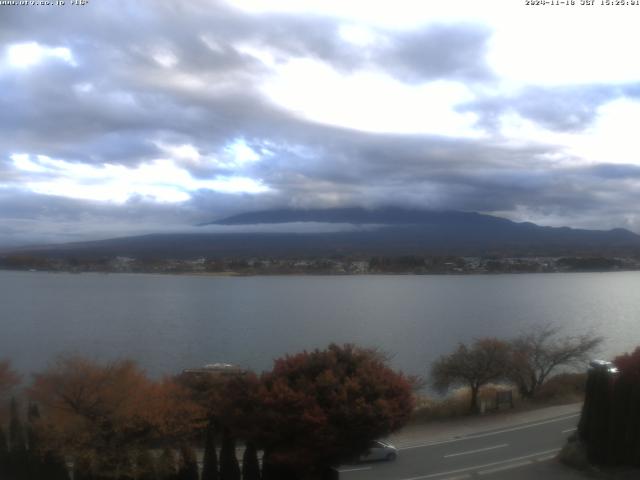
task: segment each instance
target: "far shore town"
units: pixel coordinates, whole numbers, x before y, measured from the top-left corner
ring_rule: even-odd
[[[0,257],[0,269],[13,270],[73,272],[202,274],[221,275],[277,275],[300,274],[351,275],[376,274],[468,274],[523,273],[587,272],[640,270],[640,258],[633,257],[583,256],[551,257],[543,256],[519,257],[509,257],[497,255],[477,257],[469,256],[403,256],[345,257],[341,256],[304,258],[217,258],[173,259],[137,258],[126,256],[91,258],[68,257],[52,258],[25,254]]]

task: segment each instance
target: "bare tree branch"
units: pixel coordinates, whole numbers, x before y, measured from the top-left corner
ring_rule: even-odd
[[[552,372],[562,367],[575,368],[585,364],[603,340],[602,338],[591,334],[585,334],[577,336],[561,336],[559,328],[548,324],[536,327],[514,339],[510,342],[512,354],[509,363],[508,377],[514,382],[522,396],[528,398],[534,397],[538,390],[547,379]]]

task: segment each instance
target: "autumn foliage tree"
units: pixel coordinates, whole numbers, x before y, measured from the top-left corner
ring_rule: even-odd
[[[433,363],[431,370],[432,386],[441,391],[445,391],[453,386],[467,386],[470,390],[471,394],[469,407],[471,412],[478,412],[478,396],[480,388],[487,383],[505,378],[507,362],[509,358],[510,348],[506,342],[493,338],[477,339],[469,346],[461,343],[455,351],[450,354],[442,356]]]
[[[74,458],[80,463],[90,466],[91,470],[106,478],[115,478],[134,474],[134,454],[153,442],[181,439],[187,436],[198,427],[199,409],[191,400],[187,391],[171,380],[153,381],[132,361],[124,360],[101,364],[79,357],[60,357],[48,370],[34,376],[34,381],[29,391],[31,399],[41,406],[42,418],[38,421],[39,439],[45,447]]]
[[[621,373],[621,378],[627,379],[631,382],[640,385],[640,347],[638,347],[631,353],[626,353],[615,358],[613,362]]]
[[[188,390],[193,401],[199,406],[201,415],[200,422],[202,427],[200,435],[204,441],[202,480],[227,480],[239,477],[240,473],[239,465],[235,456],[235,447],[230,447],[236,440],[229,430],[229,412],[250,406],[244,404],[240,405],[241,400],[240,395],[234,395],[229,387],[230,382],[235,384],[243,378],[246,372],[241,370],[232,374],[228,372],[204,369],[204,371],[186,371],[176,377],[176,382]],[[222,447],[220,453],[220,461],[218,461],[216,443],[217,437],[222,437]],[[234,421],[238,425],[242,422],[239,418],[250,418],[246,411],[242,411]],[[243,385],[238,387],[245,397],[248,390]],[[252,373],[251,378],[256,378]]]
[[[340,346],[333,344],[326,349],[300,353],[276,360],[272,371],[264,374],[257,383],[244,378],[244,390],[236,385],[238,411],[229,413],[228,418],[242,418],[239,429],[245,439],[264,449],[263,478],[269,478],[269,472],[277,471],[278,478],[306,478],[321,474],[329,467],[354,458],[366,451],[371,440],[387,435],[405,424],[412,412],[413,402],[411,383],[405,376],[390,369],[375,351],[348,345]],[[246,424],[249,418],[253,426]],[[241,416],[240,409],[246,410]]]

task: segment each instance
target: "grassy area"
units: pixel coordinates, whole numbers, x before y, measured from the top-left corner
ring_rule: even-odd
[[[528,410],[556,405],[580,402],[584,399],[585,374],[563,373],[550,378],[541,388],[534,399],[521,398],[517,391],[513,386],[506,384],[490,384],[483,387],[479,394],[479,401],[483,408],[485,414],[489,414]],[[444,398],[436,398],[424,395],[418,395],[417,404],[412,417],[411,423],[422,423],[437,420],[451,419],[470,415],[470,392],[468,388],[459,388]],[[513,409],[506,405],[501,405],[500,409],[496,409],[496,398],[499,391],[513,391]]]

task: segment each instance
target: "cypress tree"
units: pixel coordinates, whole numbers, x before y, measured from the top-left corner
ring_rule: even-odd
[[[185,444],[183,444],[180,449],[180,461],[178,473],[178,480],[199,480],[198,475],[198,467],[195,453],[191,447]]]
[[[580,437],[585,443],[587,447],[587,455],[590,462],[601,465],[606,464],[608,459],[608,446],[610,439],[611,400],[610,391],[611,380],[607,372],[595,369],[588,372],[582,416],[578,428]]]
[[[117,469],[119,473],[116,480],[134,480],[134,464],[130,455],[125,455],[119,458]]]
[[[51,451],[47,451],[42,458],[40,465],[40,469],[41,475],[32,478],[40,478],[48,480],[69,480],[69,472],[65,461],[63,457]],[[77,476],[75,480],[79,480]]]
[[[24,429],[20,417],[18,404],[15,398],[12,398],[11,402],[10,413],[9,436],[9,449],[11,453],[25,451],[26,447]]]
[[[219,480],[215,435],[215,429],[212,421],[210,422],[206,432],[204,451],[203,462],[202,480]]]
[[[248,442],[245,449],[243,456],[242,479],[245,480],[260,480],[260,469],[255,446],[252,442]]]
[[[8,454],[9,450],[8,449],[8,445],[6,435],[3,428],[2,429],[2,425],[0,425],[0,456]]]
[[[241,480],[240,470],[236,455],[235,446],[235,441],[228,428],[224,428],[223,434],[220,463],[220,480]]]
[[[27,413],[27,442],[28,448],[30,452],[36,452],[40,447],[37,436],[37,428],[36,424],[40,417],[39,409],[37,405],[33,403],[29,403]]]
[[[91,463],[89,459],[82,457],[80,457],[75,459],[73,470],[73,476],[74,480],[94,480],[94,477],[92,471]]]
[[[30,467],[29,462],[28,453],[26,449],[26,443],[24,427],[20,416],[18,403],[15,398],[12,398],[10,406],[9,437],[9,449],[8,462],[9,478],[14,478],[18,480],[28,479]]]
[[[136,458],[136,476],[137,480],[156,480],[156,470],[155,459],[147,449],[142,449],[138,454]]]
[[[158,480],[177,480],[177,475],[175,456],[173,451],[168,448],[164,448],[161,454],[158,458],[157,463],[157,476]]]
[[[49,465],[44,460],[51,461],[51,458],[43,458],[39,443],[36,427],[36,423],[40,417],[39,411],[37,405],[29,403],[27,411],[27,426],[26,430],[27,448],[27,453],[26,460],[28,464],[29,478],[37,479],[42,478],[48,479],[57,477],[57,471],[52,477],[51,468],[58,469],[57,465]]]
[[[7,439],[4,431],[1,424],[0,426],[0,478],[7,478],[9,474],[9,453]]]

